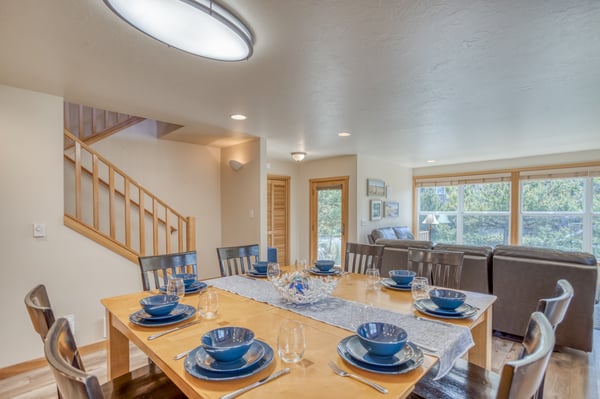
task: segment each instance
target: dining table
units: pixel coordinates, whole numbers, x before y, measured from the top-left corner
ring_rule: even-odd
[[[461,319],[439,319],[417,311],[410,291],[388,289],[380,284],[370,289],[366,275],[340,272],[335,288],[322,308],[324,314],[329,314],[332,320],[321,317],[319,305],[290,306],[282,298],[276,300],[277,293],[268,280],[244,275],[238,275],[205,280],[209,290],[217,290],[219,301],[217,317],[206,320],[196,313],[185,321],[169,326],[146,326],[131,322],[130,316],[141,308],[138,301],[158,291],[139,292],[102,299],[106,312],[107,334],[107,371],[110,379],[130,371],[129,344],[133,344],[146,354],[189,398],[217,398],[262,379],[289,366],[291,372],[243,394],[242,398],[314,398],[318,397],[339,398],[407,397],[424,374],[441,369],[444,357],[435,347],[438,341],[426,340],[429,332],[451,330],[462,336],[463,344],[458,355],[477,365],[490,369],[492,348],[492,307],[496,296],[466,291],[468,303],[476,304],[476,312],[472,317]],[[349,364],[338,354],[340,342],[354,333],[347,323],[348,314],[344,314],[340,309],[367,304],[381,317],[391,317],[409,332],[408,340],[424,351],[422,364],[409,372],[398,374],[375,373]],[[184,365],[187,359],[175,359],[175,355],[199,347],[201,335],[209,331],[224,326],[239,326],[251,329],[257,338],[275,350],[272,362],[258,373],[243,378],[220,381],[197,378],[188,372]],[[287,319],[300,321],[304,327],[306,349],[301,361],[293,364],[284,363],[277,354],[277,337],[279,325]],[[381,385],[388,390],[387,394],[379,393],[371,387],[358,381],[335,374],[329,365],[330,360],[340,368]],[[200,293],[182,296],[180,303],[196,307]],[[199,322],[155,339],[148,339],[153,335],[190,322]],[[439,339],[440,346],[452,347],[454,341]]]

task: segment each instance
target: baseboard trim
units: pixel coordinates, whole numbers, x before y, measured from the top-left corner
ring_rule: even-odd
[[[16,375],[47,366],[46,358],[38,358],[2,368],[0,368],[0,380],[6,379]],[[98,342],[83,346],[79,348],[81,355],[85,355],[102,350],[106,350],[106,339]]]

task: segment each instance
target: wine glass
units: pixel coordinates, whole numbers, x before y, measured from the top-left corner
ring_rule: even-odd
[[[167,284],[166,290],[166,294],[171,295],[175,295],[181,297],[185,296],[185,287],[184,282],[182,278],[169,278]]]
[[[277,341],[277,348],[279,357],[286,363],[297,363],[302,359],[306,346],[306,342],[304,334],[304,327],[299,321],[291,320],[284,320],[280,326]]]
[[[427,277],[414,277],[411,284],[411,293],[415,301],[422,299],[427,299],[429,296],[428,291],[429,293],[429,285]]]
[[[268,279],[272,282],[280,276],[281,272],[281,271],[280,267],[278,263],[269,263],[267,269],[267,275]]]

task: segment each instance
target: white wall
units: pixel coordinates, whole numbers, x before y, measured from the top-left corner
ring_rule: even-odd
[[[93,145],[94,149],[142,185],[183,215],[196,217],[196,248],[198,255],[198,271],[200,278],[213,277],[219,275],[218,263],[215,248],[219,246],[221,234],[220,150],[216,148],[172,141],[156,139],[156,121],[144,121]]]
[[[25,294],[37,284],[42,283],[47,287],[56,316],[75,314],[76,337],[80,346],[102,340],[104,311],[100,302],[101,298],[122,294],[140,289],[138,270],[131,262],[63,226],[63,162],[62,153],[63,141],[62,98],[0,85],[0,129],[2,140],[0,155],[0,198],[2,227],[0,231],[0,248],[2,255],[2,277],[0,281],[0,318],[3,322],[0,331],[0,368],[43,356],[43,348],[39,336],[34,332],[23,302]],[[46,223],[47,239],[33,239],[32,222]]]
[[[367,235],[375,228],[393,226],[407,226],[411,229],[412,219],[412,169],[403,167],[396,163],[362,155],[358,155],[357,192],[357,203],[358,237],[360,242],[364,243],[368,243]],[[386,217],[382,214],[381,220],[375,221],[370,221],[370,200],[375,200],[378,199],[385,201],[395,201],[399,202],[399,213],[398,217]],[[367,197],[367,178],[383,180],[389,188],[387,198],[383,197]]]

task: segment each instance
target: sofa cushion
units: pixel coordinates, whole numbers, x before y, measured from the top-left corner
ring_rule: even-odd
[[[374,229],[371,234],[375,242],[379,239],[396,239],[396,233],[392,227],[385,227],[387,228],[382,228]]]
[[[408,239],[404,240],[396,239],[380,239],[375,241],[379,245],[383,245],[387,247],[396,248],[406,249],[410,248],[429,249],[433,249],[433,242],[429,241],[413,240]]]
[[[597,259],[591,254],[582,252],[571,252],[545,248],[520,246],[502,245],[498,245],[494,250],[494,256],[500,256],[513,257],[560,262],[597,266]]]
[[[400,226],[396,227],[393,227],[397,239],[404,239],[402,240],[410,239],[414,239],[414,237],[410,229],[406,226]]]

